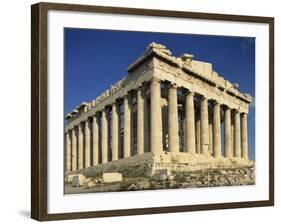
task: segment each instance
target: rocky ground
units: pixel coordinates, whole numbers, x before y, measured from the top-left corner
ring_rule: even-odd
[[[128,191],[144,190],[167,189],[189,188],[204,187],[230,186],[245,185],[255,185],[255,171],[254,167],[240,167],[242,168],[216,169],[208,169],[199,171],[187,172],[179,172],[175,171],[168,175],[160,172],[152,177],[124,177],[120,180],[111,182],[104,181],[102,176],[94,177],[84,177],[83,174],[76,184],[73,182],[73,178],[66,178],[65,191],[66,194],[84,193],[103,192]]]

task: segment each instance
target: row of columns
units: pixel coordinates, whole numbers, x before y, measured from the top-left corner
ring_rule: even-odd
[[[91,164],[90,151],[92,138],[93,160],[93,165],[99,164],[99,147],[101,147],[101,162],[104,163],[108,162],[108,150],[109,144],[108,126],[109,128],[106,109],[101,110],[101,128],[99,123],[97,112],[93,117],[91,123],[90,120],[85,121],[83,134],[82,127],[82,122],[78,127],[66,132],[66,167],[67,171],[80,169],[84,168],[83,164],[88,168]],[[200,99],[200,119],[196,119],[194,101],[194,93],[188,90],[185,97],[185,142],[186,152],[193,153],[209,154],[209,148],[212,143],[213,156],[216,158],[222,156],[221,134],[221,105],[216,101],[213,109],[213,121],[212,126],[209,126],[208,99],[203,96]],[[237,111],[235,111],[234,124],[234,136],[232,136],[231,112],[231,108],[226,108],[224,118],[224,156],[228,158],[233,157],[239,157],[248,158],[248,145],[247,114],[243,113],[242,115]],[[161,89],[161,79],[153,78],[150,83],[150,131],[149,135],[150,143],[150,151],[155,153],[163,151],[162,120]],[[168,150],[171,152],[179,152],[178,99],[177,86],[170,83],[168,93]],[[137,88],[137,154],[144,154],[145,143],[149,140],[145,136],[144,131],[148,131],[146,124],[147,116],[144,109],[147,103],[143,96],[142,88]],[[124,120],[123,139],[123,158],[131,157],[131,110],[129,100],[129,96],[125,95],[123,99]],[[119,123],[119,114],[117,110],[117,104],[115,101],[111,106],[111,146],[112,160],[117,160],[118,156],[120,124]],[[83,156],[83,149],[85,149],[85,156]],[[212,142],[209,141],[212,134]],[[234,153],[231,151],[234,145]],[[82,159],[85,158],[85,163]]]
[[[98,112],[93,116],[92,121],[88,120],[78,125],[66,133],[66,167],[67,171],[75,170],[90,166],[91,160],[90,156],[91,144],[91,138],[92,138],[93,160],[93,165],[97,165],[99,162],[99,146],[101,149],[101,163],[105,163],[108,162],[108,152],[109,142],[108,135],[109,131],[108,118],[106,109],[101,110],[101,122],[99,123]],[[141,86],[137,91],[137,140],[137,154],[144,154],[144,129],[145,124],[144,120],[148,118],[144,113],[145,102],[144,101]],[[123,129],[123,158],[131,157],[131,109],[129,101],[129,96],[125,95],[123,99],[124,128]],[[119,136],[120,129],[119,120],[119,114],[117,110],[117,104],[115,101],[111,106],[111,146],[112,160],[118,160]],[[83,150],[85,150],[85,155],[84,157]],[[84,133],[82,131],[84,126]],[[90,135],[92,132],[92,137]]]

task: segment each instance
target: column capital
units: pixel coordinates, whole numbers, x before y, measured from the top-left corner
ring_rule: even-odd
[[[139,83],[137,87],[136,88],[137,91],[142,90],[144,86],[143,83]]]
[[[76,126],[72,126],[74,127],[70,129],[71,133],[75,133],[76,129],[77,129]]]
[[[81,128],[83,124],[83,122],[81,122],[79,123],[73,127],[77,127],[77,129]]]
[[[117,104],[116,100],[114,100],[111,105],[111,107],[116,106],[118,103]]]
[[[88,117],[84,118],[82,121],[81,119],[81,123],[87,123],[88,119]]]
[[[78,126],[78,130],[82,130],[83,126],[83,122],[81,122],[76,126]]]
[[[124,98],[129,99],[130,95],[130,93],[128,92],[126,92],[123,97],[123,99],[126,99]]]
[[[201,95],[199,96],[200,100],[209,100],[205,95]]]
[[[145,94],[144,91],[144,89],[145,91],[144,86],[140,86],[135,90],[137,90],[137,94],[136,98],[141,97],[143,98]]]
[[[106,106],[103,106],[101,111],[103,114],[103,112],[107,113],[109,108],[109,105],[104,105]]]
[[[240,113],[238,114],[242,113],[237,109],[233,109],[233,110],[235,114]]]
[[[178,88],[178,85],[175,83],[169,83],[168,87],[169,85],[169,88],[176,89]]]
[[[102,113],[106,113],[108,108],[107,106],[104,106],[101,111]]]
[[[232,110],[232,109],[229,105],[223,104],[222,105],[224,110]]]
[[[187,90],[186,96],[187,95],[194,96],[195,94],[196,93],[192,90]]]
[[[220,102],[219,102],[216,100],[214,100],[213,103],[214,107],[216,105],[221,105]]]
[[[160,83],[161,81],[162,80],[157,77],[153,77],[150,81],[151,85],[153,83]]]
[[[145,87],[142,83],[136,88],[137,94],[138,95],[144,96],[145,94]]]
[[[89,118],[91,117],[88,117],[85,121],[85,125],[90,126],[90,122]]]

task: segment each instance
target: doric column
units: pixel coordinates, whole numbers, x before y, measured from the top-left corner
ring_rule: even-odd
[[[239,111],[235,111],[234,132],[235,133],[234,136],[234,156],[240,158],[241,156],[241,131],[240,124],[241,126],[240,121],[240,115]]]
[[[234,124],[234,115],[231,111],[231,143],[232,149],[231,147],[232,153],[231,151],[232,157],[234,157],[235,139],[234,141],[235,137]]]
[[[71,143],[69,131],[68,130],[65,134],[65,150],[66,156],[65,154],[66,158],[65,156],[66,164],[66,172],[72,171],[71,170]]]
[[[151,79],[150,92],[150,123],[151,121],[150,130],[150,144],[151,152],[155,153],[164,151],[163,150],[162,133],[162,118],[161,97],[161,87],[160,82],[162,81],[156,78]]]
[[[177,88],[175,84],[171,84],[169,87],[168,98],[168,139],[169,151],[171,152],[175,152],[175,153],[179,152],[179,142],[178,123],[178,112],[177,93]]]
[[[213,137],[214,135],[213,141],[214,153],[214,157],[217,158],[221,156],[221,126],[220,109],[220,104],[216,102],[214,106],[213,119]]]
[[[90,160],[91,162],[90,153],[91,145],[90,140],[91,142],[90,133],[90,125],[91,125],[89,120],[86,120],[85,123],[84,133],[85,135],[85,168],[90,167]]]
[[[130,157],[131,153],[131,108],[129,104],[129,97],[127,94],[124,98],[124,158]]]
[[[144,151],[148,151],[150,148],[150,140],[149,123],[149,119],[148,102],[148,95],[147,97],[146,92],[144,92]]]
[[[139,155],[144,153],[144,102],[142,90],[142,87],[140,86],[137,91],[137,154]]]
[[[99,121],[98,116],[97,114],[93,116],[92,130],[93,138],[93,165],[97,165],[99,161]]]
[[[101,143],[102,163],[106,163],[108,160],[108,123],[107,114],[107,110],[105,107],[102,112],[102,138]]]
[[[186,151],[189,153],[196,153],[195,136],[195,122],[194,103],[194,93],[192,92],[188,92],[185,99],[185,106],[186,110],[185,119],[186,124],[185,125],[185,129],[186,135],[185,133],[186,139]]]
[[[78,126],[78,169],[83,169],[83,138],[84,140],[83,133],[83,127],[82,125],[84,124],[80,123]]]
[[[232,140],[231,122],[231,115],[230,108],[226,108],[225,112],[224,123],[224,146],[225,156],[226,158],[230,158],[234,155],[232,155],[232,151],[231,146],[232,148],[232,143],[231,138]]]
[[[118,143],[119,137],[119,119],[118,117],[117,106],[115,102],[112,105],[112,125],[111,129],[112,143],[112,160],[118,160],[118,149],[119,141]]]
[[[208,102],[207,98],[203,97],[201,97],[201,105],[200,109],[201,123],[201,138],[200,136],[201,144],[201,153],[204,154],[209,154],[208,150],[209,148],[209,137],[208,124],[209,126],[208,117]]]
[[[201,153],[201,140],[200,142],[201,134],[201,126],[200,115],[197,114],[196,117],[196,122],[195,126],[196,130],[195,129],[196,133],[196,153],[199,154]]]
[[[209,117],[210,118],[209,125],[209,151],[210,155],[213,155],[214,154],[213,139],[213,118]]]
[[[73,127],[73,129],[71,131],[71,145],[72,161],[72,171],[76,171],[77,169],[77,137],[75,127]]]
[[[243,113],[241,119],[242,119],[241,122],[241,131],[242,135],[241,139],[242,143],[241,141],[242,153],[242,158],[247,159],[248,159],[248,135],[247,118],[247,114]]]

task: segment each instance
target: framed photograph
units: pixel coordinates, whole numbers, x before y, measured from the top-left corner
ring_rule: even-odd
[[[131,215],[266,206],[274,206],[274,18],[266,17],[231,15],[173,11],[48,3],[32,4],[32,47],[31,51],[32,63],[32,165],[32,201],[31,218],[41,221],[52,220]]]

